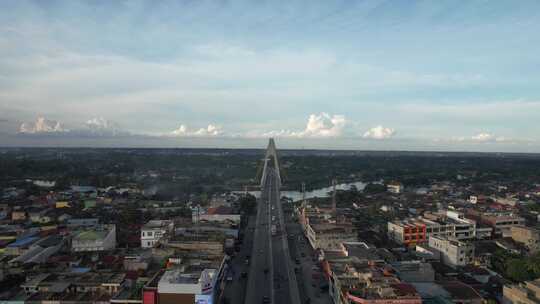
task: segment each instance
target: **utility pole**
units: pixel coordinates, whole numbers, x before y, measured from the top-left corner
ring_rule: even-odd
[[[302,207],[305,208],[307,203],[306,202],[306,195],[305,186],[305,182],[302,182],[301,186],[302,188]]]
[[[332,211],[335,216],[336,214],[336,190],[337,180],[334,178],[332,181],[333,192],[332,195]]]

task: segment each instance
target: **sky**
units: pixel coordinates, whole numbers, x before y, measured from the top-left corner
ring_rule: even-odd
[[[395,0],[359,1],[52,1],[0,1],[0,146],[231,147],[259,148],[270,137],[275,137],[279,148],[357,149],[362,150],[418,150],[512,152],[540,152],[540,1],[451,0],[429,1]]]

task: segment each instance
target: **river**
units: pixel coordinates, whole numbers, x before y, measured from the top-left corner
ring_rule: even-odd
[[[306,192],[306,199],[317,197],[328,197],[328,192],[332,191],[332,186],[312,190]],[[337,190],[348,190],[354,185],[360,192],[364,189],[367,183],[359,182],[355,182],[353,183],[349,183],[337,184],[336,187]],[[302,199],[302,191],[281,191],[281,195],[291,198],[294,201],[298,201]],[[260,191],[249,191],[249,193],[257,197],[260,195]]]

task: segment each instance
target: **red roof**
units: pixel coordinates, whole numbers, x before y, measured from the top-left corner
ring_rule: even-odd
[[[397,295],[402,296],[414,296],[418,295],[417,291],[413,285],[405,283],[396,283],[398,284],[393,284],[391,285],[394,289]]]
[[[218,207],[210,208],[207,210],[207,214],[213,215],[216,214],[232,214],[232,208],[224,206],[220,206]]]

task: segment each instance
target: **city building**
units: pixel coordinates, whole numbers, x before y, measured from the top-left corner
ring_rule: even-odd
[[[192,223],[205,222],[229,222],[239,224],[241,219],[241,215],[233,211],[233,208],[222,205],[221,206],[208,208],[206,211],[198,209],[192,212]]]
[[[511,226],[511,236],[513,240],[524,245],[530,253],[535,253],[540,251],[540,231],[535,228],[523,226]]]
[[[69,228],[80,227],[88,227],[97,226],[99,222],[100,221],[96,218],[71,218],[67,220],[67,225]]]
[[[224,259],[211,261],[198,259],[174,259],[172,269],[167,270],[162,274],[157,283],[157,299],[159,304],[194,303],[201,303],[210,304],[215,302],[219,287],[217,285],[219,278],[222,278],[222,274],[224,267]],[[152,295],[148,293],[148,299]]]
[[[413,218],[388,222],[387,229],[388,237],[400,244],[409,245],[413,245],[420,243],[427,242],[430,236],[446,236],[455,238],[459,240],[473,239],[476,235],[476,222],[472,220],[464,218],[461,214],[453,211],[448,211],[444,214],[437,214],[425,213],[423,217]]]
[[[485,225],[492,227],[494,235],[500,237],[511,237],[511,227],[516,226],[525,226],[525,219],[514,214],[510,212],[482,212],[468,208],[467,212],[467,216]]]
[[[468,243],[449,237],[443,237],[433,235],[429,237],[429,247],[439,252],[440,253],[441,261],[445,264],[452,267],[463,266],[467,265],[473,262],[474,254],[474,246],[472,243]]]
[[[390,267],[384,263],[365,260],[361,260],[355,257],[342,258],[327,260],[323,261],[323,269],[329,281],[329,294],[334,304],[347,304],[351,303],[368,304],[421,304],[422,301],[420,296],[412,285],[401,281],[389,271]]]
[[[426,263],[419,261],[414,260],[412,261],[405,261],[395,262],[391,264],[391,265],[399,279],[402,281],[410,283],[417,282],[433,282],[435,279],[435,272],[433,268],[430,263]]]
[[[533,281],[527,281],[521,284],[509,285],[503,285],[503,304],[517,304],[515,303],[524,304],[536,304],[540,303],[540,279]]]
[[[169,220],[151,220],[141,228],[141,234],[140,238],[141,242],[141,248],[152,248],[164,235],[168,233],[172,233],[174,229],[174,225],[173,221]]]
[[[9,261],[10,264],[21,263],[45,263],[49,257],[56,253],[61,249],[64,244],[64,238],[59,235],[52,235],[37,241],[30,246],[27,251],[13,259]]]
[[[72,241],[71,248],[73,252],[103,251],[111,250],[116,248],[116,226],[113,224],[109,225],[102,225],[91,228],[80,230],[74,234]]]
[[[386,185],[387,189],[387,191],[391,193],[398,194],[402,192],[403,190],[403,186],[401,183],[397,182],[391,182]]]
[[[347,222],[337,223],[327,214],[320,213],[307,215],[309,214],[305,210],[301,210],[299,218],[303,231],[313,249],[347,251],[343,245],[344,242],[354,242],[358,241],[357,234],[354,226]]]

